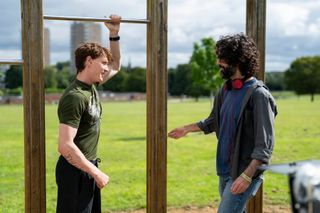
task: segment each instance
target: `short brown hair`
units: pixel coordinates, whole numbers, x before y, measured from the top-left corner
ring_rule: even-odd
[[[110,62],[113,60],[112,55],[109,49],[104,47],[97,43],[91,42],[89,43],[82,43],[76,48],[75,53],[75,63],[77,71],[77,73],[81,72],[85,67],[85,61],[88,56],[91,56],[92,59],[95,59],[102,56],[106,56],[109,62]]]

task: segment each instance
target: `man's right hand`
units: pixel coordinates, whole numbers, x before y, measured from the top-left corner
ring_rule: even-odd
[[[185,129],[187,128],[181,127],[177,128],[176,128],[171,131],[168,133],[168,137],[176,139],[178,139],[186,135],[189,132]]]
[[[196,123],[192,123],[194,124],[191,124],[180,127],[174,129],[168,133],[168,137],[176,139],[178,139],[184,136],[190,132],[197,132],[201,131],[201,130],[197,124]]]

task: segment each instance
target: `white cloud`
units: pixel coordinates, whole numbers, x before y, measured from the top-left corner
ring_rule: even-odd
[[[79,16],[97,17],[101,17],[108,16],[111,14],[121,14],[125,18],[146,18],[146,1],[136,1],[138,0],[125,1],[109,0],[111,1],[99,0],[90,1],[86,0],[43,0],[44,8],[44,14],[49,15]]]
[[[291,4],[290,5],[282,3],[277,3],[270,5],[270,15],[268,16],[268,20],[270,23],[270,30],[279,33],[283,34],[285,36],[301,35],[301,34],[305,33],[303,29],[306,27],[306,23],[308,19],[309,12],[310,11],[305,8],[301,8],[297,5]]]
[[[178,64],[184,64],[188,63],[191,56],[191,53],[175,52],[169,52],[168,55],[168,67],[173,68]]]
[[[298,36],[315,37],[320,35],[319,22],[319,17],[315,19],[314,20],[313,13],[317,13],[318,17],[319,15],[320,5],[320,0],[314,1],[304,2],[306,1],[295,2],[281,1],[275,2],[268,7],[268,12],[267,21],[269,26],[269,30],[273,33],[283,36]]]
[[[268,2],[267,9],[267,27],[266,31],[267,35],[266,42],[266,70],[275,70],[282,71],[288,68],[293,60],[301,56],[320,55],[320,44],[319,40],[320,32],[320,0],[307,0],[303,1],[293,0],[279,0],[272,2]]]
[[[227,33],[233,33],[246,30],[244,29],[245,23],[245,6],[241,3],[245,3],[245,0],[204,0],[199,3],[199,0],[174,0],[169,1],[168,10],[168,47],[169,51],[168,58],[168,63],[169,67],[173,67],[180,63],[188,63],[190,57],[192,53],[194,43],[199,41],[205,37],[213,37],[216,39],[221,35]]]

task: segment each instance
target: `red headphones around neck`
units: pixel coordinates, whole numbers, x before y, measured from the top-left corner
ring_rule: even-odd
[[[236,79],[232,80],[228,80],[226,81],[224,86],[225,90],[233,90],[231,89],[239,90],[243,87],[244,83],[244,80],[242,79]]]

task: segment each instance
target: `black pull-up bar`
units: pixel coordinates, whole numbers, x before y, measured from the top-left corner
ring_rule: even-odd
[[[86,17],[68,16],[60,16],[44,15],[43,18],[47,20],[55,20],[72,21],[80,21],[97,22],[111,22],[111,19],[109,18],[102,18]],[[119,22],[126,23],[144,24],[148,24],[150,21],[146,19],[121,19],[121,21]]]

